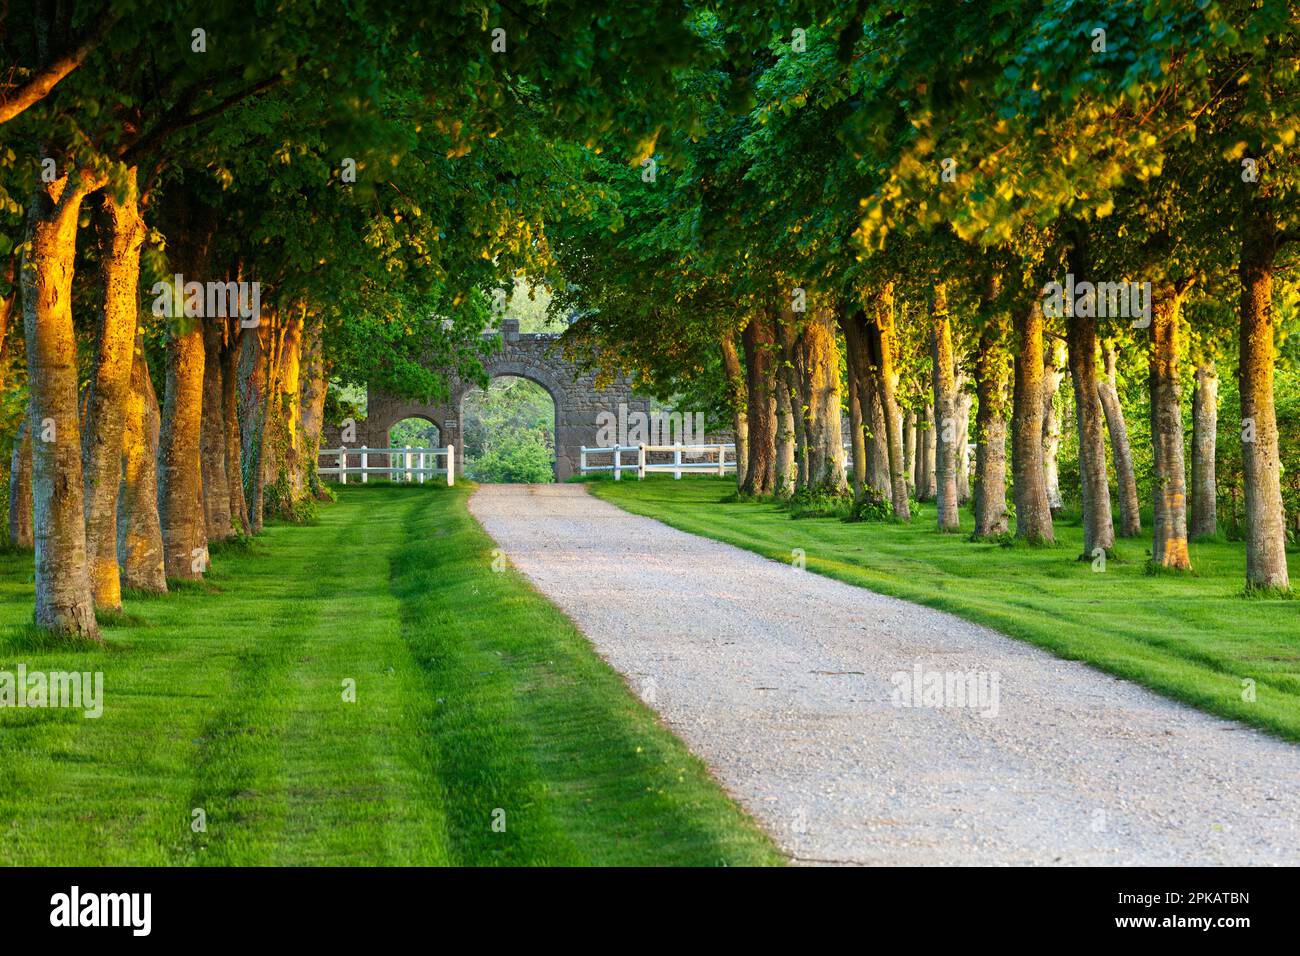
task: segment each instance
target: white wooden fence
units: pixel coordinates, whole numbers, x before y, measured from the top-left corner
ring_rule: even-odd
[[[622,471],[635,471],[638,478],[644,478],[646,474],[655,472],[672,473],[675,479],[680,479],[683,473],[708,473],[720,475],[736,471],[735,444],[652,445],[640,444],[635,446],[581,447],[579,472],[585,473],[612,471],[615,480],[621,480]],[[672,453],[672,462],[650,461],[648,456]],[[610,464],[591,464],[589,456],[609,456]],[[706,460],[690,460],[703,456]]]
[[[367,483],[369,475],[387,476],[390,480],[424,483],[426,479],[445,474],[448,487],[455,484],[455,446],[437,447],[413,447],[409,445],[401,448],[355,448],[321,449],[320,456],[336,456],[337,467],[317,467],[318,474],[325,476],[337,476],[340,483],[346,484],[349,475],[360,475],[361,483]],[[371,455],[387,455],[389,464],[383,467],[370,467],[369,460]],[[359,457],[360,467],[348,467],[348,457]],[[445,458],[446,466],[439,468],[437,464],[439,458]]]

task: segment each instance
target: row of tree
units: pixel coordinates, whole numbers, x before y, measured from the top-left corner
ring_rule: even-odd
[[[10,536],[35,550],[35,622],[42,627],[96,639],[96,612],[120,610],[123,588],[163,592],[169,580],[202,578],[209,566],[209,544],[260,530],[265,515],[294,518],[322,492],[314,472],[328,381],[363,382],[426,398],[446,392],[441,368],[473,377],[497,289],[509,291],[516,273],[544,274],[554,265],[544,229],[547,220],[586,215],[604,200],[587,173],[603,148],[646,154],[655,144],[655,103],[668,103],[674,71],[713,55],[678,4],[596,19],[586,4],[564,1],[516,12],[511,4],[486,2],[422,12],[370,5],[277,4],[272,12],[184,1],[118,5],[36,2],[28,21],[6,6],[0,13],[0,58],[9,63],[0,90],[0,250],[6,265],[0,343],[23,330],[26,351],[7,349],[6,403],[18,395],[24,408],[11,459]]]
[[[1085,558],[1141,532],[1137,471],[1120,386],[1141,367],[1151,444],[1152,562],[1167,568],[1190,569],[1188,538],[1216,533],[1217,367],[1236,359],[1248,588],[1289,588],[1274,377],[1282,331],[1296,321],[1300,180],[1294,150],[1300,119],[1300,63],[1295,2],[1101,4],[1059,1],[968,4],[905,2],[845,6],[727,62],[691,71],[678,82],[701,105],[702,124],[665,163],[630,170],[610,162],[602,173],[620,197],[615,222],[578,222],[552,239],[570,284],[560,306],[587,309],[575,334],[640,357],[646,377],[689,395],[695,381],[722,382],[744,457],[741,490],[755,496],[846,494],[840,427],[848,415],[857,498],[908,521],[912,493],[936,501],[939,528],[956,530],[959,501],[972,497],[976,536],[1053,541],[1053,512],[1060,509],[1061,408],[1073,412]],[[727,94],[742,76],[753,81],[747,110],[732,109]],[[1183,395],[1193,390],[1189,483]],[[722,20],[713,25],[719,42],[736,49],[742,39]]]

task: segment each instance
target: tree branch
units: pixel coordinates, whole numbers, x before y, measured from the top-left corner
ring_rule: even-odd
[[[81,44],[69,53],[50,62],[0,104],[0,124],[8,122],[47,96],[57,84],[79,66],[102,41],[118,20],[120,15],[109,13],[100,18],[96,26]]]
[[[151,149],[168,136],[221,115],[240,103],[272,88],[283,81],[283,76],[276,74],[227,97],[212,107],[192,114],[183,111],[166,117],[149,133],[121,150],[120,155],[125,162],[136,162],[140,155]]]

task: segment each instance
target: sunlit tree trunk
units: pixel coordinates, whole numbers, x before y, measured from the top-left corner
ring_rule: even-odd
[[[306,496],[306,472],[302,443],[302,418],[301,389],[302,353],[307,319],[305,307],[300,306],[290,320],[287,328],[279,373],[279,420],[282,425],[281,438],[283,453],[280,464],[286,481],[288,496],[285,503],[290,509]]]
[[[1192,481],[1192,509],[1190,534],[1193,539],[1214,536],[1217,532],[1217,497],[1216,462],[1218,411],[1218,378],[1215,362],[1209,361],[1198,366],[1195,373],[1195,386],[1192,409],[1193,431],[1191,455]]]
[[[1105,417],[1111,441],[1112,453],[1115,466],[1120,513],[1120,536],[1133,537],[1141,533],[1139,502],[1132,451],[1123,410],[1117,389],[1117,355],[1113,343],[1107,342],[1103,345],[1104,375],[1099,378],[1098,395]]]
[[[85,505],[87,548],[92,592],[97,608],[121,610],[121,573],[118,561],[118,497],[122,473],[124,416],[129,400],[134,359],[139,298],[140,255],[147,230],[139,212],[135,168],[129,170],[120,196],[112,188],[104,189],[99,226],[100,276],[103,288],[103,306],[97,335],[92,376],[89,388],[88,413],[83,438],[83,458],[85,462]]]
[[[1183,292],[1171,288],[1161,289],[1152,314],[1149,377],[1154,469],[1153,551],[1152,560],[1155,565],[1183,570],[1191,568],[1188,549],[1185,471],[1179,373],[1179,328]]]
[[[745,487],[748,471],[748,419],[745,377],[733,335],[729,330],[721,336],[719,340],[723,371],[725,377],[728,402],[731,411],[736,454],[736,480],[738,489]]]
[[[145,358],[143,328],[137,328],[133,357],[131,383],[124,414],[123,477],[119,501],[118,528],[118,556],[122,571],[122,586],[162,594],[167,590],[161,523],[158,507],[157,457],[160,437],[160,414],[156,395]]]
[[[1246,200],[1242,218],[1239,272],[1241,286],[1238,378],[1241,403],[1246,535],[1247,581],[1248,588],[1289,589],[1284,511],[1281,493],[1278,433],[1274,399],[1275,327],[1272,299],[1273,276],[1280,238],[1276,216],[1270,205],[1266,184],[1258,185],[1259,192]]]
[[[778,374],[784,381],[789,397],[793,441],[794,477],[791,494],[807,487],[809,476],[809,458],[801,354],[797,343],[801,333],[795,329],[794,313],[785,309],[777,326],[777,333],[782,359]]]
[[[27,356],[33,460],[32,483],[35,560],[35,624],[52,631],[99,640],[88,570],[81,449],[76,346],[71,299],[78,219],[83,199],[103,183],[78,171],[41,186],[35,192],[28,211],[25,253],[21,278]]]
[[[1044,323],[1040,300],[1035,299],[1030,305],[1020,305],[1015,314],[1015,345],[1012,432],[1012,457],[1017,538],[1034,543],[1054,542],[1051,508],[1047,493],[1047,478],[1043,463],[1044,375]]]

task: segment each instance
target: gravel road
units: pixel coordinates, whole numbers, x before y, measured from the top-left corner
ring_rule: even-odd
[[[1149,691],[935,610],[884,597],[624,512],[574,485],[482,486],[471,499],[470,510],[521,571],[574,620],[599,652],[661,716],[795,861],[812,864],[1015,865],[1300,864],[1300,748],[1159,697]]]

